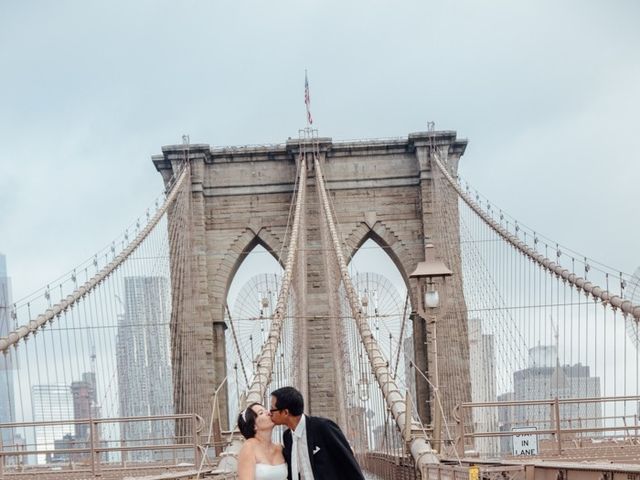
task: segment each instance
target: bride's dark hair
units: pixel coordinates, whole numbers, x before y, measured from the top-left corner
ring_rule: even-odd
[[[246,439],[253,438],[256,432],[255,429],[255,421],[258,415],[252,410],[253,406],[262,404],[255,402],[246,407],[238,416],[238,426],[241,433]]]

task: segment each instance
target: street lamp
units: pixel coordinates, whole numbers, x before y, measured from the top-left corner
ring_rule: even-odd
[[[443,281],[443,285],[446,278],[451,276],[453,272],[440,260],[436,259],[434,245],[430,243],[425,245],[425,261],[418,263],[414,272],[410,274],[410,278],[417,278],[420,295],[422,317],[426,319],[427,315],[433,328],[433,374],[432,378],[433,400],[433,439],[436,452],[440,452],[442,414],[441,409],[438,389],[439,385],[437,339],[436,318],[437,310],[440,305],[440,297],[434,281],[440,277]]]
[[[440,260],[435,257],[435,248],[433,244],[429,243],[425,245],[425,261],[419,262],[414,272],[410,274],[410,278],[417,278],[420,289],[423,311],[434,309],[438,307],[440,302],[438,290],[435,287],[434,280],[438,278],[445,278],[451,276],[453,272]]]

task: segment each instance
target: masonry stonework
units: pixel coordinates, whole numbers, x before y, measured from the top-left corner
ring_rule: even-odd
[[[448,263],[458,278],[451,282],[449,303],[456,306],[438,322],[440,384],[447,411],[460,401],[470,401],[466,312],[461,285],[459,247],[446,241],[457,237],[457,216],[444,224],[436,221],[435,212],[443,211],[434,196],[430,154],[434,147],[447,156],[448,164],[455,171],[467,141],[457,139],[454,131],[414,133],[403,139],[336,142],[324,137],[318,140],[323,170],[336,216],[336,225],[344,242],[345,256],[350,260],[366,240],[371,239],[384,249],[399,270],[408,287],[412,306],[419,301],[418,285],[408,276],[424,258],[425,239],[435,243],[440,257]],[[197,383],[176,381],[176,405],[195,405],[200,415],[208,417],[212,395],[225,377],[224,314],[227,293],[235,273],[244,259],[257,244],[263,245],[282,265],[289,238],[285,238],[296,174],[296,160],[303,142],[291,139],[284,144],[253,147],[213,147],[201,144],[188,146],[188,158],[192,165],[191,188],[191,212],[194,312],[178,319],[188,327],[180,330],[195,332],[198,342],[190,360],[179,362],[180,371],[173,377],[196,379]],[[332,297],[338,289],[338,277],[323,253],[322,222],[315,186],[315,173],[310,166],[309,172],[303,252],[297,270],[307,278],[296,294],[305,300],[298,310],[300,328],[306,335],[306,350],[302,364],[308,367],[298,384],[307,395],[309,413],[330,417],[343,423],[344,416],[338,383],[344,378],[335,362],[339,358],[336,325],[337,299]],[[432,369],[430,339],[424,319],[413,314],[415,365],[426,372]],[[152,158],[166,182],[185,159],[185,145],[163,147],[163,153]],[[423,418],[430,418],[428,387],[417,373],[419,411]],[[440,338],[451,350],[440,349]],[[446,211],[457,212],[457,206],[449,205]],[[223,426],[228,415],[222,411]],[[437,232],[440,227],[454,231]]]

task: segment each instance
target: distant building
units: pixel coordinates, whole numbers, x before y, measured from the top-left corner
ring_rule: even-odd
[[[512,427],[514,424],[514,406],[506,406],[498,409],[498,430],[501,432],[511,431]],[[512,438],[509,436],[502,436],[499,438],[500,450],[501,454],[510,454],[512,451]],[[497,401],[502,402],[514,401],[514,392],[507,392],[509,393],[502,394],[497,397]]]
[[[68,385],[34,385],[32,388],[32,405],[33,419],[35,422],[46,421],[55,421],[68,420],[69,424],[46,425],[42,425],[34,427],[35,433],[35,442],[38,450],[53,450],[55,447],[55,440],[62,439],[67,435],[73,435],[74,431],[73,418],[74,418],[73,405],[73,401],[71,389]],[[52,454],[39,454],[37,457],[37,464],[47,463],[52,460]]]
[[[95,374],[90,372],[86,372],[82,374],[82,380],[72,382],[71,387],[73,402],[73,410],[74,414],[73,418],[77,420],[90,419],[95,417],[95,410],[97,403],[96,385]],[[83,441],[89,439],[89,432],[90,428],[88,424],[75,424],[74,433],[75,441]]]
[[[70,420],[69,425],[62,429],[53,429],[49,427],[43,427],[42,432],[45,432],[45,441],[43,445],[50,449],[50,442],[53,437],[53,447],[55,451],[46,455],[46,463],[75,462],[86,460],[90,455],[85,452],[71,453],[67,451],[60,452],[60,450],[80,449],[89,448],[90,442],[91,427],[89,423],[80,423],[79,421],[90,420],[99,416],[96,404],[96,387],[95,374],[90,372],[84,372],[80,381],[73,381],[70,387],[60,385],[40,387],[40,397],[37,401],[40,409],[42,418],[46,420]],[[99,441],[100,437],[99,425],[94,425],[93,433],[94,441]],[[52,404],[48,410],[42,402],[46,402],[47,395],[57,407]],[[71,411],[69,407],[69,398],[71,402]],[[40,450],[45,448],[39,445]]]
[[[12,359],[13,351],[11,350],[8,355],[0,354],[0,424],[15,423],[15,418],[14,376]],[[0,337],[5,337],[13,328],[11,313],[12,298],[11,297],[11,284],[8,275],[5,255],[0,254]],[[3,446],[12,446],[16,444],[16,439],[14,430],[9,428],[1,428],[0,433]]]
[[[78,455],[73,455],[67,452],[59,452],[62,450],[69,450],[78,448],[77,440],[74,435],[66,434],[61,438],[54,439],[54,448],[55,452],[51,454],[46,463],[59,463],[63,462],[66,463],[72,460],[76,461],[81,458],[73,458]]]
[[[124,278],[124,314],[118,318],[117,349],[117,361],[120,417],[163,415],[169,415],[174,413],[170,355],[170,345],[169,332],[170,310],[168,280],[163,277],[145,277],[140,276]],[[130,446],[141,446],[162,443],[164,439],[173,437],[175,430],[174,421],[155,421],[121,423],[121,437]],[[129,461],[146,461],[154,459],[153,452],[141,450],[129,452]]]
[[[534,400],[559,398],[601,397],[600,377],[591,377],[589,366],[579,364],[556,367],[532,367],[514,373],[515,400]],[[562,423],[562,427],[569,427],[570,421],[574,427],[591,428],[602,427],[602,408],[600,403],[576,403],[561,405],[560,410],[560,417],[567,420]],[[539,423],[550,427],[552,420],[549,407],[545,405],[526,406],[516,407],[513,420],[518,423]]]
[[[555,346],[547,345],[539,345],[529,349],[529,368],[542,367],[555,367],[557,360],[557,349]]]
[[[379,452],[385,452],[391,448],[391,442],[388,436],[388,428],[384,423],[373,428],[372,433],[372,442],[373,446],[372,450]]]
[[[494,336],[482,333],[482,322],[477,319],[470,319],[468,334],[469,339],[470,373],[473,403],[483,403],[496,401],[496,378],[494,344]],[[479,408],[473,408],[474,431],[479,433],[486,432],[494,432],[498,430],[498,413],[496,408]],[[475,442],[475,447],[484,457],[498,454],[498,437],[478,437]]]
[[[580,364],[570,365],[557,365],[557,351],[555,346],[539,346],[531,349],[529,355],[530,364],[529,368],[514,372],[514,392],[505,395],[511,395],[513,400],[518,401],[572,398],[601,397],[600,378],[591,376],[589,366]],[[540,429],[553,428],[553,416],[551,406],[544,404],[539,405],[525,405],[512,407],[508,413],[500,412],[501,426],[510,431],[512,427],[534,426]],[[598,403],[574,403],[560,405],[561,428],[602,428],[602,405]]]

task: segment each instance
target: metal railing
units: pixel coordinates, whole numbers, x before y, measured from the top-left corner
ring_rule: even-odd
[[[89,475],[94,478],[109,477],[116,471],[131,470],[150,472],[173,470],[197,470],[203,461],[203,419],[195,414],[94,419],[25,422],[0,425],[0,480],[12,478],[32,478],[46,473],[50,477],[71,478],[70,473]],[[75,439],[72,433],[65,438],[56,438],[54,443],[42,440],[38,443],[16,442],[2,445],[2,432],[31,431],[36,439],[38,431],[44,433],[47,429],[58,433],[81,430],[87,433],[83,439]],[[159,435],[163,426],[178,424],[187,425],[186,434],[181,436],[170,433]],[[145,428],[152,433],[140,439],[125,433],[136,426]],[[120,433],[114,439],[112,435],[102,435],[108,431]]]
[[[459,404],[453,411],[453,418],[456,423],[456,437],[454,441],[455,453],[460,457],[466,457],[466,445],[473,445],[478,438],[511,438],[515,435],[533,435],[545,441],[542,449],[533,455],[560,456],[567,457],[579,450],[591,447],[602,451],[604,446],[624,443],[638,447],[633,455],[640,455],[640,427],[637,414],[630,415],[623,411],[621,415],[603,415],[571,417],[563,414],[577,409],[571,406],[582,405],[581,411],[597,411],[597,408],[588,408],[589,404],[595,407],[622,402],[632,402],[636,405],[640,405],[640,396],[620,396],[616,397],[558,398],[540,400],[510,401]],[[502,422],[497,422],[499,414],[495,415],[494,428],[501,424],[503,428],[496,430],[478,431],[474,428],[473,413],[474,409],[493,409],[508,413]],[[545,418],[520,418],[511,416],[517,407],[522,412],[532,411],[527,409],[536,409],[539,414],[543,408],[549,409]],[[521,427],[512,432],[511,427]]]

